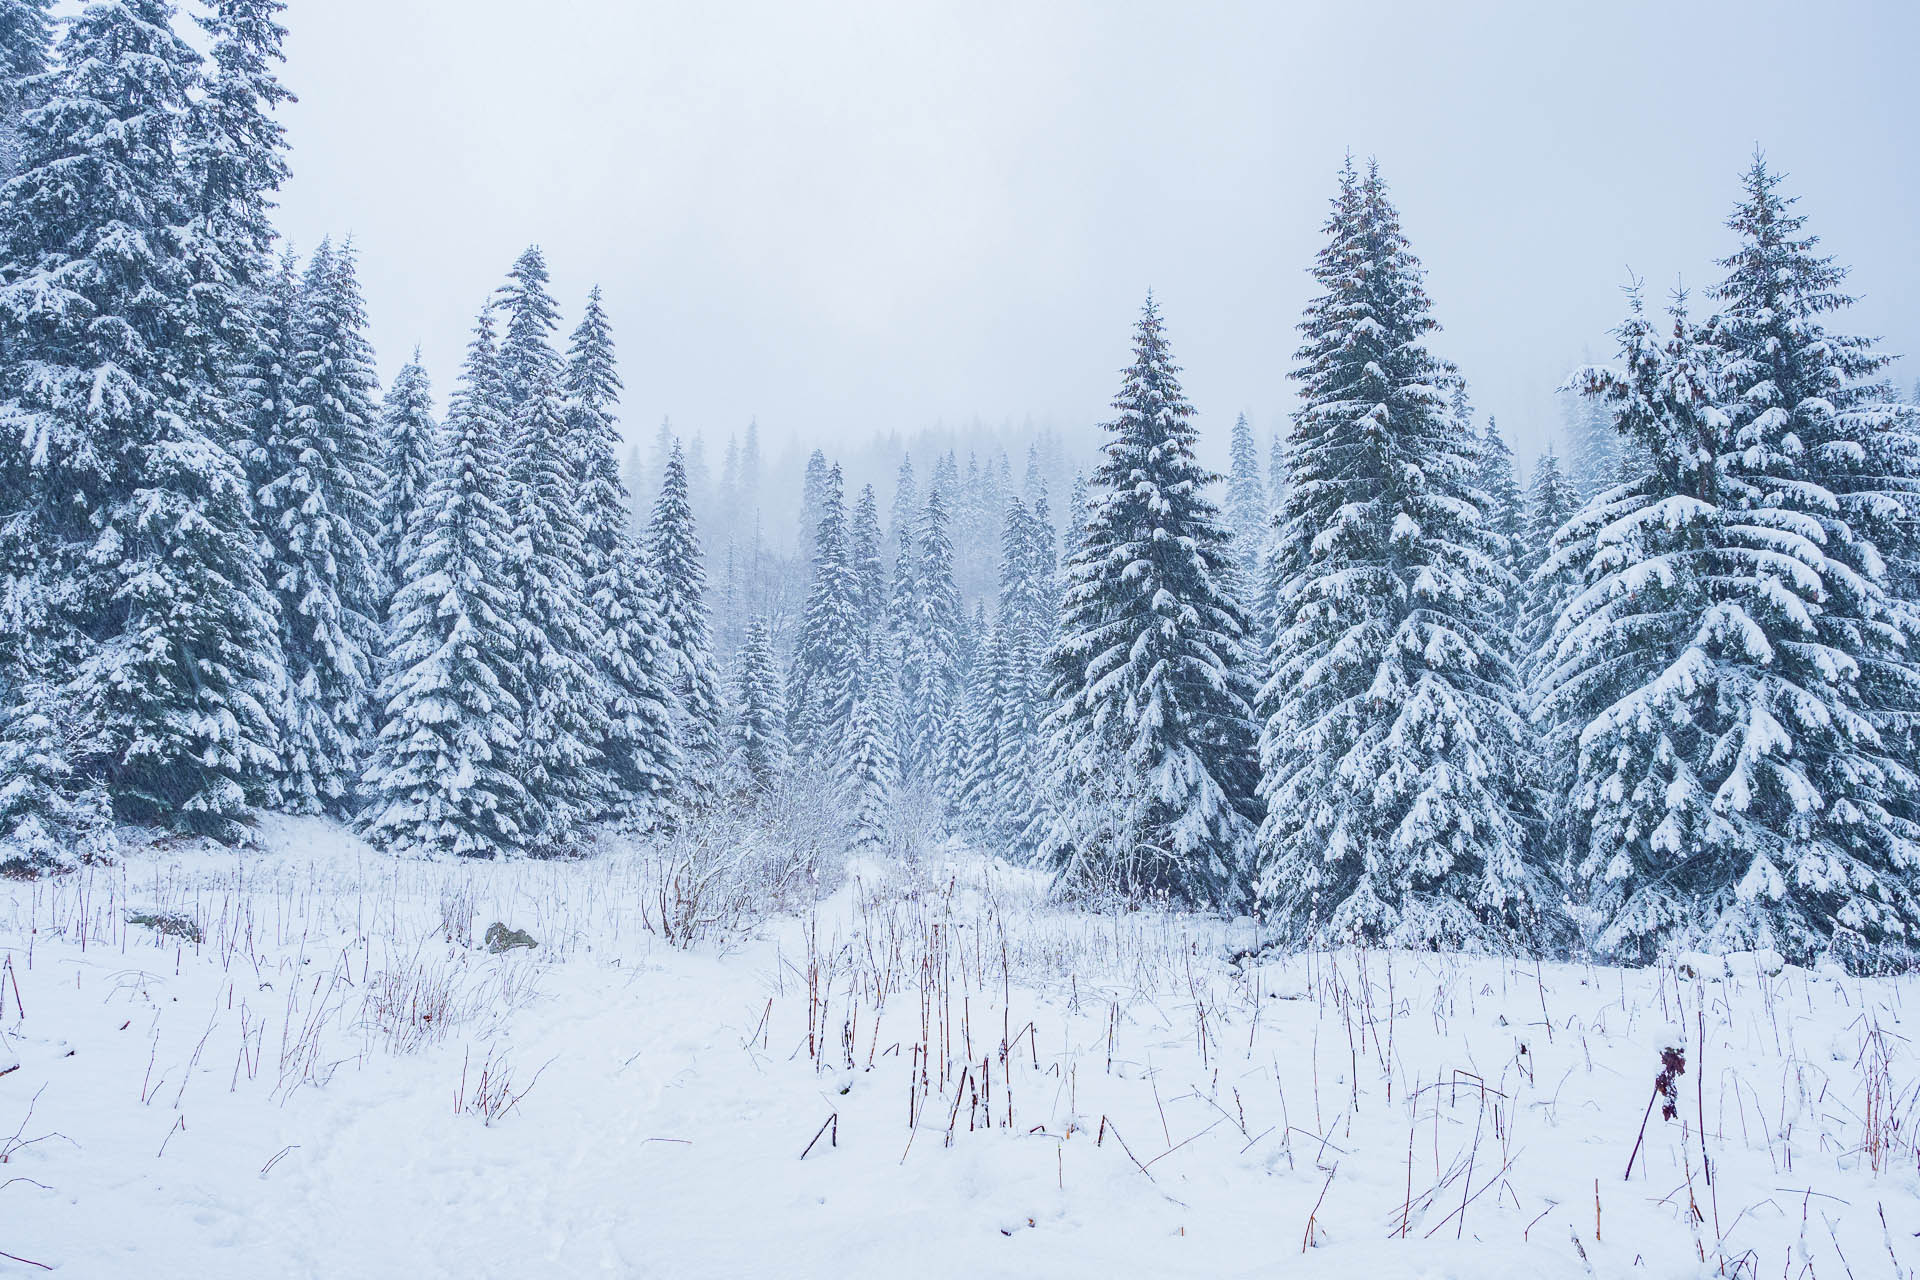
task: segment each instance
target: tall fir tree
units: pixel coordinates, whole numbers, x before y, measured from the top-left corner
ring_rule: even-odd
[[[1562,564],[1545,576],[1539,572],[1550,556],[1552,545],[1561,528],[1575,515],[1581,504],[1579,495],[1561,467],[1557,455],[1549,449],[1536,464],[1526,495],[1525,518],[1514,568],[1524,602],[1517,634],[1526,668],[1524,685],[1531,691],[1540,658],[1558,616],[1579,585],[1579,574]]]
[[[350,807],[374,684],[384,595],[376,541],[378,470],[373,352],[364,334],[366,319],[351,247],[322,243],[308,264],[303,287],[286,417],[269,420],[253,449],[266,477],[255,498],[269,547],[268,578],[272,589],[287,677],[276,710],[282,746],[276,801],[291,812],[345,814]]]
[[[590,610],[584,573],[588,563],[579,488],[578,459],[571,454],[562,360],[554,346],[559,311],[548,289],[548,269],[539,247],[530,247],[517,259],[495,301],[505,320],[499,354],[499,390],[507,422],[514,581],[519,599],[517,614],[518,658],[514,691],[523,717],[515,766],[530,804],[522,825],[530,846],[542,851],[560,851],[581,823],[605,810],[612,784],[599,748],[606,739],[609,697],[596,661],[601,623]]]
[[[822,519],[826,513],[830,473],[829,464],[823,451],[816,449],[808,457],[803,478],[798,529],[794,546],[796,557],[804,559],[810,556],[817,562],[818,552],[817,540]],[[844,503],[844,493],[838,496]]]
[[[416,347],[408,363],[398,372],[385,397],[379,432],[381,489],[378,495],[377,556],[387,600],[402,585],[404,572],[415,551],[426,516],[424,501],[438,448],[438,429],[434,419],[431,385]]]
[[[769,627],[764,616],[756,615],[749,620],[739,655],[732,723],[732,769],[739,787],[752,797],[767,796],[779,786],[787,765],[786,709],[783,690]]]
[[[1270,517],[1281,509],[1290,481],[1290,467],[1287,454],[1286,435],[1276,431],[1270,438],[1268,454],[1268,469],[1267,494]],[[1269,529],[1269,540],[1272,535]]]
[[[305,322],[303,276],[298,258],[285,248],[253,297],[249,340],[231,368],[233,396],[228,418],[220,424],[242,464],[251,497],[284,471],[285,455],[268,453],[267,445],[283,436],[296,410],[297,387],[301,376],[298,357]],[[272,545],[256,514],[254,531],[263,563],[272,556]]]
[[[1721,355],[1733,405],[1733,429],[1749,465],[1764,466],[1780,505],[1804,511],[1821,524],[1829,558],[1879,587],[1879,600],[1827,600],[1822,616],[1861,667],[1855,690],[1883,739],[1872,751],[1890,756],[1909,769],[1920,765],[1920,663],[1914,641],[1920,624],[1920,595],[1914,592],[1920,548],[1920,414],[1904,403],[1884,376],[1895,360],[1869,338],[1831,331],[1826,324],[1855,302],[1845,291],[1847,271],[1819,252],[1819,238],[1804,234],[1805,219],[1780,190],[1781,179],[1757,152],[1742,178],[1743,197],[1727,224],[1741,241],[1735,253],[1718,263],[1727,274],[1712,295],[1723,307],[1712,323],[1712,342]],[[1905,819],[1920,818],[1920,795],[1894,777],[1888,799]],[[1920,870],[1920,862],[1896,864]]]
[[[960,473],[955,452],[950,448],[945,454],[938,457],[930,477],[927,494],[939,492],[950,513],[961,496]],[[913,523],[917,526],[920,512],[924,510],[924,503],[916,511]]]
[[[969,728],[967,749],[960,762],[963,768],[963,806],[976,826],[1002,839],[1016,840],[1032,815],[1035,789],[1034,762],[1041,753],[1040,727],[1047,711],[1044,660],[1050,645],[1059,604],[1053,581],[1052,531],[1042,516],[1016,497],[1009,501],[1003,537],[998,612],[968,681],[963,721]],[[1038,502],[1045,502],[1043,485]]]
[[[678,783],[678,800],[681,813],[695,813],[711,805],[716,797],[724,761],[723,695],[711,652],[705,592],[706,581],[698,535],[688,497],[684,456],[676,445],[670,453],[650,528],[648,556],[659,594],[661,617],[670,667],[676,737],[684,764]]]
[[[789,727],[793,745],[803,758],[815,764],[827,764],[842,747],[852,712],[864,636],[865,611],[860,580],[853,568],[839,465],[824,470],[815,499],[821,513],[811,541],[813,548],[811,581],[792,660],[788,686]]]
[[[378,695],[383,717],[363,786],[369,801],[362,820],[370,840],[381,848],[408,855],[509,856],[524,850],[526,835],[520,821],[528,806],[515,768],[522,715],[514,695],[519,647],[515,619],[520,602],[512,581],[511,492],[491,310],[482,312],[451,404],[424,504],[421,533],[388,614],[386,672]]]
[[[920,510],[920,497],[910,454],[903,456],[896,478],[896,485],[890,511],[888,544],[897,571],[901,556],[912,541],[912,529]]]
[[[961,690],[961,643],[965,621],[962,599],[955,580],[955,553],[948,534],[949,518],[945,500],[938,489],[930,493],[915,532],[911,597],[904,607],[904,624],[899,630],[899,692],[902,735],[899,756],[900,776],[950,798],[958,780],[959,762],[951,748],[956,730]]]
[[[1007,663],[1004,640],[1007,632],[1003,615],[986,624],[980,652],[965,683],[958,710],[960,755],[957,763],[958,781],[952,806],[958,818],[972,830],[997,837],[1008,816],[999,800],[1007,785],[1008,755],[1000,735],[1008,717],[1006,689]]]
[[[1259,458],[1252,429],[1243,412],[1237,418],[1233,428],[1226,499],[1222,516],[1233,539],[1233,548],[1243,590],[1249,602],[1257,591],[1270,522],[1266,486],[1261,476]]]
[[[1530,845],[1529,793],[1522,783],[1530,745],[1501,622],[1516,584],[1501,562],[1503,543],[1481,516],[1487,499],[1475,482],[1479,450],[1465,405],[1448,403],[1463,384],[1425,345],[1435,327],[1422,277],[1375,165],[1363,175],[1344,167],[1313,273],[1322,291],[1306,307],[1295,378],[1301,397],[1287,451],[1291,470],[1271,564],[1276,620],[1268,683],[1260,696],[1262,787],[1268,813],[1259,835],[1261,908],[1282,939],[1501,950],[1539,944],[1556,900]]]
[[[663,819],[672,802],[675,777],[682,765],[671,715],[672,695],[665,677],[671,666],[667,636],[656,603],[659,590],[630,524],[631,497],[621,478],[617,454],[620,436],[614,413],[622,387],[616,364],[611,326],[597,286],[591,290],[580,322],[571,335],[564,381],[567,398],[567,456],[576,461],[586,597],[594,626],[594,667],[608,699],[596,748],[611,787],[598,812],[647,827]]]
[[[875,852],[888,846],[894,831],[894,798],[898,775],[895,757],[896,679],[890,644],[882,632],[869,634],[856,680],[841,775],[851,826],[850,849],[856,852]]]
[[[1756,159],[1731,223],[1741,243],[1716,294],[1724,310],[1703,326],[1690,321],[1681,296],[1664,341],[1638,301],[1619,331],[1621,367],[1588,372],[1584,383],[1653,468],[1563,528],[1552,561],[1582,568],[1585,589],[1567,605],[1555,629],[1548,690],[1554,712],[1575,726],[1574,857],[1591,886],[1596,948],[1607,957],[1644,961],[1667,946],[1774,947],[1801,964],[1828,953],[1857,968],[1914,962],[1920,910],[1913,879],[1920,852],[1909,807],[1917,779],[1885,729],[1900,718],[1901,691],[1914,689],[1912,606],[1889,595],[1876,539],[1891,538],[1913,475],[1905,412],[1877,402],[1868,378],[1885,364],[1870,342],[1826,331],[1823,317],[1847,306],[1841,270],[1819,255],[1766,166]]]
[[[217,276],[203,277],[199,283],[243,290],[257,281],[267,267],[276,233],[271,223],[272,195],[288,177],[286,132],[273,113],[296,98],[279,79],[274,65],[286,61],[283,49],[286,32],[278,20],[286,5],[280,0],[211,0],[198,22],[210,39],[212,71],[192,107],[182,156],[198,235],[219,258]],[[226,304],[240,310],[244,301]]]
[[[1133,362],[1123,375],[1103,460],[1094,476],[1097,496],[1078,549],[1069,560],[1058,642],[1051,653],[1050,759],[1056,768],[1037,853],[1064,886],[1151,895],[1223,907],[1241,900],[1251,837],[1259,816],[1247,615],[1233,593],[1230,537],[1204,489],[1216,479],[1194,459],[1195,430],[1156,304],[1149,295],[1135,329]]]
[[[850,561],[860,594],[862,626],[870,632],[883,627],[888,611],[888,585],[882,557],[883,536],[879,524],[877,498],[872,485],[863,488],[854,510],[849,529],[849,547]]]
[[[228,414],[242,411],[246,388],[229,384],[255,362],[255,347],[263,336],[257,331],[261,292],[272,276],[274,194],[288,176],[285,133],[274,112],[294,97],[279,80],[274,64],[284,62],[281,0],[213,0],[197,21],[211,41],[211,68],[189,110],[179,158],[191,216],[181,229],[182,253],[192,280],[193,319],[204,380],[218,389],[217,409]]]
[[[1482,515],[1484,524],[1502,541],[1503,564],[1511,573],[1517,566],[1522,552],[1527,512],[1518,481],[1512,453],[1498,429],[1494,419],[1490,417],[1479,439],[1478,487],[1486,500]],[[1517,609],[1519,592],[1515,590],[1509,602],[1511,609]]]
[[[181,229],[193,215],[180,160],[199,58],[172,30],[173,9],[165,0],[97,0],[70,22],[60,43],[58,76],[28,86],[40,98],[22,120],[19,173],[0,202],[0,397],[9,426],[0,460],[0,488],[10,515],[0,527],[0,570],[6,574],[0,667],[18,672],[23,653],[52,661],[62,680],[53,702],[92,754],[72,764],[76,786],[105,782],[119,815],[237,839],[250,800],[260,798],[276,761],[274,727],[266,709],[281,678],[271,603],[261,569],[244,472],[229,447],[225,387],[208,382],[208,340],[194,306]]]

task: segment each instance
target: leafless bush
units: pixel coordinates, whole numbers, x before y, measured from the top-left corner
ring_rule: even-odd
[[[944,816],[945,801],[924,784],[901,790],[896,796],[893,839],[895,857],[901,862],[910,866],[918,864],[937,850],[951,833]]]
[[[845,870],[838,852],[845,848],[845,826],[829,788],[795,783],[763,797],[754,805],[710,812],[686,823],[646,854],[648,878],[640,906],[647,929],[680,949],[708,940],[724,942],[747,934],[773,914],[799,909],[839,883]]]

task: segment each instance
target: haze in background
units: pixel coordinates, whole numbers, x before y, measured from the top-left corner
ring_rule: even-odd
[[[643,442],[663,415],[715,445],[756,415],[769,445],[859,443],[878,433],[979,420],[1080,430],[1105,417],[1142,295],[1157,292],[1217,464],[1234,414],[1246,410],[1263,435],[1285,422],[1297,323],[1334,178],[1344,153],[1378,156],[1429,276],[1447,354],[1526,459],[1560,421],[1551,391],[1584,352],[1606,356],[1629,268],[1658,288],[1715,281],[1738,171],[1760,143],[1863,298],[1849,324],[1920,353],[1919,181],[1912,148],[1920,6],[1892,1],[1823,4],[1816,38],[1803,0],[1730,2],[1197,4],[715,0],[692,4],[478,0],[290,0],[293,170],[280,222],[303,253],[326,232],[356,236],[384,375],[420,342],[443,402],[476,311],[526,243],[544,246],[570,323],[590,283],[603,284],[621,345],[628,435]]]

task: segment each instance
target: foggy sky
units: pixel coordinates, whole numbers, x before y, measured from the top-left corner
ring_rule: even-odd
[[[716,447],[756,415],[772,451],[793,438],[824,444],[981,418],[1078,428],[1106,418],[1138,305],[1154,289],[1216,464],[1236,411],[1267,432],[1285,422],[1298,321],[1337,168],[1346,152],[1378,157],[1428,278],[1442,330],[1434,339],[1526,458],[1559,421],[1550,392],[1585,350],[1604,357],[1629,270],[1660,292],[1679,279],[1704,290],[1732,242],[1723,225],[1753,146],[1763,146],[1862,299],[1849,323],[1920,357],[1919,169],[1914,145],[1920,25],[1915,3],[1635,0],[1607,3],[1137,3],[706,0],[672,5],[599,0],[289,0],[292,179],[278,220],[303,253],[327,233],[355,235],[384,378],[420,343],[443,405],[474,315],[525,244],[544,246],[570,329],[589,284],[603,284],[621,350],[627,432],[645,440],[663,415]]]

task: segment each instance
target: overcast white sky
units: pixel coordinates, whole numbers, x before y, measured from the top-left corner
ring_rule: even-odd
[[[755,415],[771,439],[845,440],[980,417],[1077,425],[1104,419],[1139,301],[1153,287],[1215,451],[1241,409],[1267,431],[1285,419],[1297,320],[1335,171],[1346,150],[1379,157],[1425,266],[1443,330],[1437,340],[1525,455],[1537,452],[1556,416],[1549,392],[1586,347],[1602,355],[1629,268],[1656,285],[1711,282],[1738,173],[1757,141],[1785,171],[1828,249],[1854,268],[1855,326],[1920,356],[1918,5],[1906,0],[1672,0],[1307,3],[695,0],[674,4],[582,0],[289,0],[292,165],[281,223],[303,252],[327,231],[357,236],[384,376],[420,341],[443,399],[475,312],[526,243],[544,246],[570,323],[589,284],[603,284],[621,343],[629,433],[645,437],[663,414],[716,444]]]

